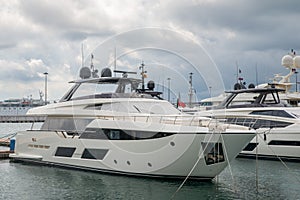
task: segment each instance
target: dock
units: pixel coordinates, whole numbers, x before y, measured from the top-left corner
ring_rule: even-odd
[[[0,123],[27,123],[40,122],[44,122],[46,118],[47,117],[42,115],[38,116],[39,115],[35,116],[21,115],[8,115],[6,116],[0,116]]]
[[[0,159],[8,159],[10,154],[13,153],[14,153],[14,147],[15,141],[10,140],[10,138],[0,138],[0,146],[5,148],[1,148],[0,151]]]
[[[9,154],[12,153],[14,153],[9,150],[0,150],[0,159],[8,159],[9,158]]]
[[[10,145],[10,139],[8,138],[1,138],[0,141],[0,146],[4,146],[9,147]]]

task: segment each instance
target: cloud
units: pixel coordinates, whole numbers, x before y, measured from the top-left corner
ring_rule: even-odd
[[[209,88],[214,84],[219,89],[223,83],[226,89],[230,89],[235,80],[236,62],[240,65],[247,82],[256,82],[253,72],[256,66],[259,71],[259,82],[267,81],[275,73],[286,73],[285,69],[280,66],[280,58],[292,48],[299,50],[300,28],[297,24],[300,17],[298,10],[300,2],[296,0],[278,1],[267,0],[263,1],[230,0],[226,1],[206,0],[182,1],[159,0],[155,1],[95,1],[71,0],[63,1],[14,0],[0,2],[0,60],[1,66],[6,66],[0,68],[0,87],[7,92],[0,94],[0,99],[6,98],[12,95],[21,95],[28,85],[39,88],[43,79],[42,72],[49,71],[50,91],[53,96],[61,96],[69,80],[78,78],[78,72],[81,66],[81,46],[83,42],[86,60],[85,64],[89,66],[89,54],[94,51],[96,67],[111,66],[114,56],[114,49],[116,45],[118,58],[117,65],[132,70],[138,66],[142,60],[149,64],[149,73],[161,81],[170,75],[173,81],[176,73],[184,83],[172,81],[172,86],[176,92],[187,90],[188,72],[195,72],[194,85],[201,95],[207,95]],[[221,76],[222,83],[214,83],[214,76]],[[22,90],[16,89],[14,84],[18,84]],[[53,94],[58,92],[55,87],[59,88],[61,94]]]

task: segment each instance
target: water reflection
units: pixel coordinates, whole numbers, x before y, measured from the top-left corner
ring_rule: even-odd
[[[9,162],[8,160],[0,160],[0,174],[2,182],[1,193],[1,199],[105,199],[170,199],[181,183],[179,180],[140,178],[104,174],[75,170],[52,167]],[[299,163],[288,163],[289,171],[280,162],[268,161],[258,161],[258,190],[256,190],[255,168],[256,164],[255,160],[239,159],[235,159],[231,166],[231,170],[227,169],[211,182],[187,181],[181,190],[176,194],[175,199],[275,199],[299,199],[300,195],[298,191],[298,187],[299,183],[296,176],[300,175]]]

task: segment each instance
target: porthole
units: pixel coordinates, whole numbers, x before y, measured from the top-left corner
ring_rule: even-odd
[[[175,146],[175,143],[174,142],[170,142],[171,147],[172,146]]]
[[[117,160],[114,160],[114,163],[117,164]]]
[[[127,161],[127,164],[130,165],[131,165],[130,161]]]
[[[152,167],[152,164],[148,162],[148,166],[151,167]]]

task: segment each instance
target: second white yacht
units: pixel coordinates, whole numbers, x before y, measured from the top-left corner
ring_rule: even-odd
[[[296,161],[300,160],[300,111],[299,107],[286,107],[289,105],[281,101],[279,93],[283,91],[283,89],[273,88],[263,88],[261,89],[246,89],[231,91],[226,99],[218,106],[210,110],[195,113],[196,115],[209,117],[220,120],[227,123],[247,126],[256,129],[258,134],[239,155],[243,157],[257,157],[267,159],[283,159],[292,161]]]

